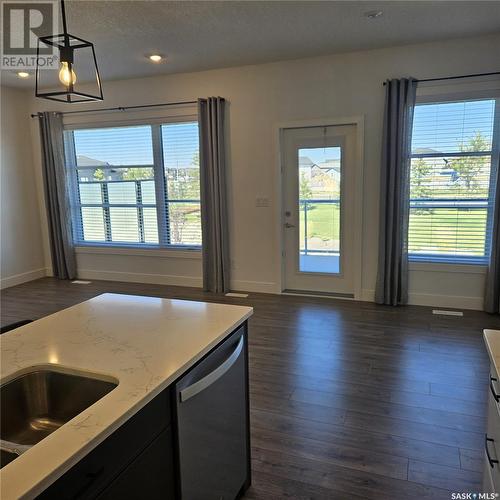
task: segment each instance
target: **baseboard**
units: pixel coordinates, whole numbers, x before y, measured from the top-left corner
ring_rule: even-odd
[[[7,277],[0,279],[0,288],[3,289],[18,285],[27,282],[31,281],[47,276],[47,268],[41,268],[34,270],[30,271]]]
[[[409,305],[416,305],[446,308],[476,310],[483,310],[484,304],[483,305],[484,299],[481,297],[451,296],[428,294],[409,293]]]
[[[136,273],[116,271],[107,271],[84,269],[78,269],[78,278],[89,280],[101,280],[118,281],[151,284],[157,284],[194,287],[200,288],[203,286],[202,281],[202,277],[195,277],[171,275],[165,275],[141,273]],[[278,293],[274,282],[263,282],[240,280],[231,280],[231,290],[262,293]]]
[[[276,283],[272,282],[249,281],[245,280],[231,280],[231,290],[240,291],[260,293],[280,294],[280,291],[278,288]]]
[[[202,278],[185,276],[152,274],[142,273],[137,273],[114,271],[106,271],[82,269],[78,269],[78,278],[89,280],[100,280],[117,281],[139,283],[194,287],[201,288],[202,286]]]
[[[414,305],[460,309],[477,310],[483,310],[483,297],[454,296],[433,294],[409,293],[409,304]],[[362,290],[361,300],[365,301],[374,302],[375,293],[374,290],[365,290]]]

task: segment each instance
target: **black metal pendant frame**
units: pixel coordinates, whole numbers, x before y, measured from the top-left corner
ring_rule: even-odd
[[[38,38],[37,48],[35,94],[38,97],[56,101],[69,103],[84,102],[103,100],[102,87],[93,43],[78,37],[67,32],[65,9],[64,0],[62,0],[61,5],[63,26],[64,32],[60,34],[47,36]],[[91,48],[95,72],[98,94],[90,94],[74,90],[73,84],[69,84],[65,90],[44,92],[39,90],[40,71],[39,60],[41,43],[59,49],[60,61],[68,62],[70,72],[72,69],[74,51],[80,49]],[[75,42],[74,46],[71,42]]]

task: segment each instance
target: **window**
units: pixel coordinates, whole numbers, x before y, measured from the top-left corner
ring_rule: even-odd
[[[489,252],[493,198],[491,182],[494,177],[492,155],[498,141],[498,133],[495,127],[495,113],[500,113],[500,100],[486,99],[423,104],[418,104],[415,108],[413,128],[410,176],[410,212],[408,242],[410,258],[416,260],[462,263],[485,263]]]
[[[200,190],[198,122],[177,122],[176,123],[96,128],[69,130],[65,132],[65,145],[67,165],[71,186],[74,236],[76,244],[148,246],[162,247],[177,246],[199,247],[201,242]]]

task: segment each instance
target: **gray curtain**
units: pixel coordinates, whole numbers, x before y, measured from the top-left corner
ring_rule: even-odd
[[[201,211],[203,250],[203,285],[205,290],[220,293],[229,292],[229,257],[228,224],[226,193],[225,136],[225,99],[218,97],[212,97],[205,99],[198,99],[198,106],[200,142]]]
[[[411,137],[417,83],[415,79],[388,80],[385,85],[386,93],[383,133],[380,190],[380,215],[378,272],[375,295],[375,301],[380,304],[395,305],[405,304],[408,300],[408,254],[407,249],[409,210],[409,176]]]
[[[62,115],[59,113],[45,112],[40,114],[39,119],[42,154],[43,174],[52,264],[54,276],[60,279],[74,279],[76,275],[76,264],[72,236],[71,213],[69,198],[67,176],[65,165]]]
[[[487,271],[484,310],[490,313],[500,313],[500,163],[499,156],[498,152],[493,160],[497,164],[495,169],[496,177],[493,191],[494,195],[493,222],[492,229],[491,250],[489,260],[489,265]],[[492,165],[492,173],[493,171],[493,163]]]

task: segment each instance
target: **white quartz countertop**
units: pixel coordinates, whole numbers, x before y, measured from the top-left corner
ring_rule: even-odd
[[[2,384],[15,377],[18,373],[40,365],[57,365],[72,372],[87,372],[119,381],[119,385],[100,400],[0,470],[2,500],[35,497],[186,371],[237,327],[252,315],[253,309],[249,307],[116,294],[104,294],[2,335],[0,339],[1,351],[0,379]]]
[[[484,330],[484,336],[487,349],[489,357],[491,361],[495,367],[497,374],[500,375],[500,330]]]

